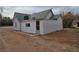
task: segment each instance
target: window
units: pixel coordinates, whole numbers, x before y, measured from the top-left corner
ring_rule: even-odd
[[[28,23],[27,22],[26,27],[30,27],[30,23]]]
[[[24,20],[28,20],[29,18],[29,16],[24,16]]]

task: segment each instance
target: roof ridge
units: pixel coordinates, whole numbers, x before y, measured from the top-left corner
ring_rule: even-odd
[[[28,14],[16,12],[13,14],[22,14],[26,15],[30,15],[32,14]]]
[[[31,14],[35,14],[44,12],[49,10],[53,10],[51,9],[53,8],[45,10],[39,12],[33,13]]]

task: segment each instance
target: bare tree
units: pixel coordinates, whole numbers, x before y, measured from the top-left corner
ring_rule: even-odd
[[[3,7],[0,7],[0,27],[1,25],[1,21],[3,17],[2,16],[3,11]]]
[[[63,26],[66,27],[70,27],[68,28],[72,27],[72,23],[75,18],[75,15],[71,12],[67,12],[67,13],[63,15]]]
[[[2,13],[4,8],[5,7],[0,7],[0,12]]]
[[[2,19],[3,15],[3,11],[4,7],[0,7],[0,19]]]

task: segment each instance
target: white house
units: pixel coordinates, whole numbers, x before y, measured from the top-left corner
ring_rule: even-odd
[[[63,30],[62,17],[61,19],[60,15],[54,15],[51,9],[48,9],[50,10],[46,10],[38,13],[29,14],[15,13],[13,19],[13,26],[15,30],[19,30],[24,32],[33,33],[41,34],[45,34],[57,31],[62,30]]]

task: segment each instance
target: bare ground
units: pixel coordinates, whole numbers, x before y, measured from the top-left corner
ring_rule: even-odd
[[[4,51],[11,52],[9,51],[13,52],[17,52],[15,51],[20,52],[24,52],[22,51],[27,52],[31,51],[30,52],[32,51],[35,52],[33,51],[38,52],[36,51],[41,52],[44,51],[42,52],[48,51],[46,52],[55,51],[59,52],[62,51],[79,51],[79,33],[73,31],[75,30],[71,29],[64,29],[63,31],[50,33],[51,34],[41,35],[35,35],[27,33],[16,31],[11,28],[13,27],[0,27],[0,51],[2,51],[6,52]]]

